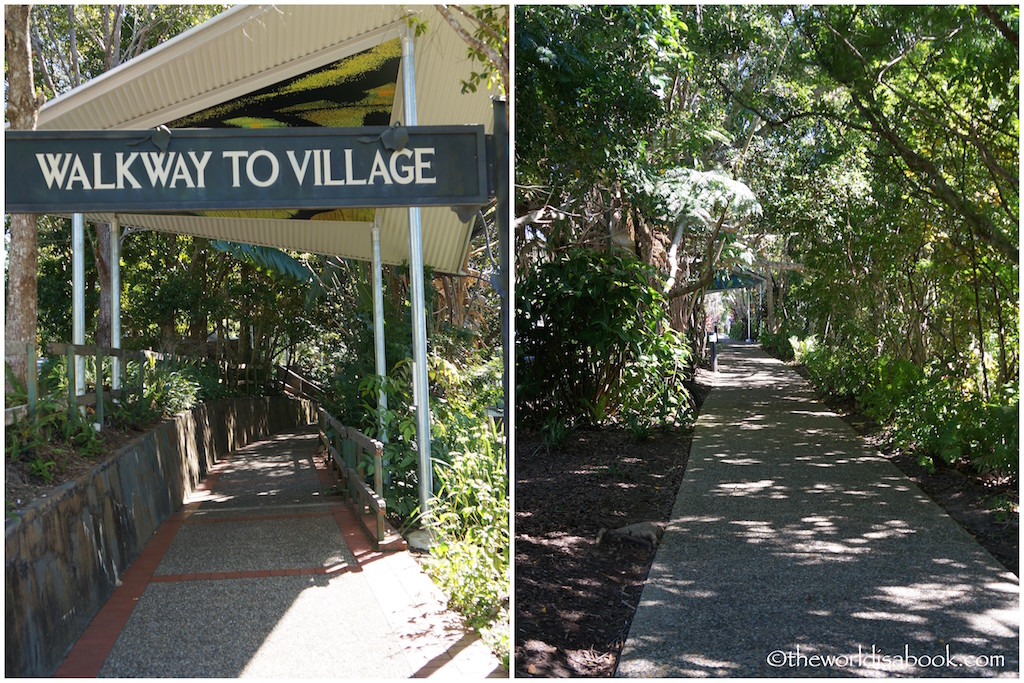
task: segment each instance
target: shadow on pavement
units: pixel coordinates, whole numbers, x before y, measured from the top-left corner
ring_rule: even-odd
[[[1019,666],[1019,582],[893,465],[867,449],[846,424],[814,399],[812,390],[794,371],[750,345],[731,343],[720,349],[720,371],[697,425],[688,466],[664,540],[653,565],[619,665],[619,676],[1016,676]]]

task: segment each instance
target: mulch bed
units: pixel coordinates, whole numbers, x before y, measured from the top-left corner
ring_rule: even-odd
[[[612,676],[655,553],[638,544],[608,540],[599,545],[595,540],[601,528],[614,528],[641,521],[668,522],[688,458],[692,430],[680,429],[660,431],[639,442],[626,428],[578,430],[557,448],[547,449],[539,435],[519,429],[516,436],[516,515],[515,572],[516,597],[515,674],[524,677]],[[710,389],[697,384],[699,402]]]

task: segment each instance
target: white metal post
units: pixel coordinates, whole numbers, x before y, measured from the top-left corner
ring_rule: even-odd
[[[419,458],[419,498],[422,524],[425,528],[430,525],[429,503],[432,496],[432,468],[430,450],[430,416],[426,354],[426,329],[423,273],[421,211],[418,207],[410,207],[408,211],[409,223],[409,262],[410,292],[412,312],[413,383],[414,403],[416,407],[417,447]],[[402,61],[405,126],[417,126],[414,61],[414,48],[411,29],[407,29],[402,38]]]
[[[110,223],[110,279],[111,301],[111,348],[121,349],[121,298],[120,249],[120,238],[119,219],[115,214]],[[113,392],[121,388],[121,358],[114,355],[111,359],[111,386]]]
[[[375,366],[377,375],[384,379],[387,375],[384,328],[382,269],[379,226],[375,224],[372,230],[372,287],[374,327]],[[378,395],[378,417],[380,429],[379,440],[387,443],[384,415],[387,409],[387,397],[382,387]]]
[[[762,294],[764,286],[763,281],[758,288],[758,323],[758,335],[760,339],[760,337],[762,330],[761,305],[762,307]]]
[[[744,292],[746,300],[747,316],[747,333],[746,342],[751,343],[750,330],[751,304],[751,299],[750,295],[749,288],[745,288]]]
[[[79,345],[85,345],[85,283],[84,260],[84,215],[76,212],[72,217],[72,283],[73,287],[72,316],[72,344]],[[75,380],[74,395],[79,396],[85,394],[85,357],[76,353],[75,360],[74,376]]]

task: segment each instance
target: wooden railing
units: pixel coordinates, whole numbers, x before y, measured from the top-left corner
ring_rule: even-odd
[[[67,356],[67,398],[59,398],[57,402],[67,408],[72,417],[77,416],[76,406],[96,406],[96,422],[103,423],[106,398],[119,399],[132,394],[142,397],[144,390],[144,370],[150,358],[165,359],[163,355],[148,351],[133,351],[93,345],[81,345],[58,343],[50,343],[46,348],[51,355]],[[5,424],[9,425],[35,411],[39,392],[37,366],[38,357],[36,344],[30,342],[26,347],[26,376],[27,404],[5,409]],[[104,390],[104,359],[115,357],[126,360],[134,360],[139,363],[138,384],[131,389]],[[94,391],[76,395],[75,369],[77,357],[95,359],[95,374]],[[113,369],[111,368],[109,385],[113,386]]]
[[[383,443],[368,437],[355,428],[347,427],[324,410],[319,408],[319,435],[330,456],[331,461],[339,473],[339,489],[346,497],[355,510],[356,516],[377,548],[385,539],[385,524],[386,506],[383,496]],[[373,489],[366,482],[366,463],[372,466]]]
[[[318,385],[306,379],[289,368],[277,366],[277,379],[283,390],[297,397],[313,401],[319,404],[323,403],[327,393]]]
[[[67,397],[57,397],[57,403],[64,407],[95,406],[96,412],[95,421],[102,424],[107,399],[120,399],[132,396],[140,397],[144,395],[146,368],[159,362],[190,363],[202,362],[208,359],[157,352],[150,350],[135,351],[92,345],[79,345],[63,343],[50,343],[47,347],[48,355],[65,356],[67,360]],[[37,367],[38,356],[36,343],[28,343],[25,348],[27,404],[5,409],[5,424],[10,425],[35,411],[39,391]],[[270,377],[269,372],[250,365],[241,364],[233,365],[218,361],[219,374],[223,383],[236,389],[243,387],[248,391]],[[105,359],[117,357],[124,361],[134,360],[140,365],[134,386],[127,389],[107,390],[104,386],[113,387],[113,367],[107,372]],[[86,386],[84,394],[75,395],[75,360],[81,356],[93,361],[95,378],[90,392]],[[121,379],[126,378],[127,362],[122,364]],[[69,413],[78,413],[69,408]]]

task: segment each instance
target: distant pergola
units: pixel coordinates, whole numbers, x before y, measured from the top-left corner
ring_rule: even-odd
[[[758,308],[760,308],[762,288],[769,282],[767,278],[750,270],[738,268],[725,273],[717,273],[707,291],[709,293],[722,292],[732,290],[744,290],[745,305],[748,310],[747,319],[747,342],[751,342],[750,317],[749,309],[752,303],[749,290],[757,287],[758,295]]]
[[[296,128],[386,126],[481,125],[493,133],[493,102],[487,92],[462,93],[462,81],[472,72],[465,44],[434,8],[426,6],[330,5],[238,6],[47,103],[39,113],[38,131],[145,130],[167,125],[173,138],[174,128]],[[381,286],[381,264],[409,263],[413,317],[414,389],[420,462],[420,503],[425,512],[431,492],[430,438],[423,277],[424,265],[445,273],[461,273],[473,230],[473,218],[444,207],[352,208],[329,210],[248,210],[148,213],[143,205],[136,212],[74,214],[73,219],[73,344],[84,344],[84,221],[108,222],[112,227],[111,256],[113,301],[112,345],[120,348],[120,228],[130,227],[363,260],[373,263],[376,363],[377,373],[386,375]],[[405,18],[412,12],[427,21],[428,31],[416,39]]]

